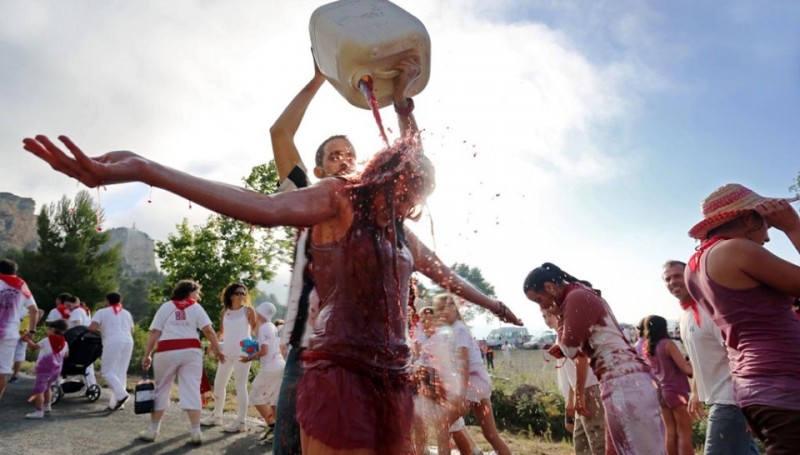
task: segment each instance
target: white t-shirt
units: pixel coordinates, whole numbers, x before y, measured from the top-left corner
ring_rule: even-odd
[[[123,309],[116,315],[112,307],[105,307],[95,312],[92,318],[92,323],[98,323],[103,344],[116,341],[133,341],[132,335],[132,331],[134,324],[131,313],[127,310]]]
[[[8,285],[4,281],[0,280],[0,339],[19,339],[20,321],[24,316],[30,306],[36,306],[33,296],[25,297],[22,291]]]
[[[39,350],[37,358],[37,361],[48,355],[52,355],[53,353],[52,347],[48,336],[38,342]],[[58,355],[62,358],[62,362],[69,352],[68,344],[65,344],[62,350]]]
[[[91,322],[90,318],[84,309],[78,306],[71,310],[70,316],[68,322],[69,329],[78,326],[89,326]]]
[[[199,339],[197,331],[206,326],[211,325],[211,321],[202,306],[197,303],[189,306],[183,310],[179,310],[172,301],[167,301],[159,307],[149,328],[150,330],[155,329],[162,331],[159,340],[184,339]]]
[[[57,308],[52,308],[54,309],[51,309],[46,318],[46,322],[53,322],[57,320],[66,320],[64,321],[68,320],[64,318],[63,317]]]
[[[267,345],[267,354],[260,358],[261,364],[261,370],[266,371],[274,371],[283,369],[285,365],[285,361],[281,355],[279,346],[280,340],[277,335],[277,330],[275,326],[272,322],[267,321],[260,326],[258,334],[258,338],[259,346]]]
[[[480,350],[476,342],[472,337],[467,327],[463,322],[459,320],[452,325],[452,329],[454,333],[454,341],[456,352],[462,348],[468,348],[469,373],[476,372],[485,369],[481,357]]]
[[[714,323],[702,306],[698,305],[698,310],[700,317],[700,327],[696,323],[694,314],[691,309],[684,311],[680,318],[680,326],[681,338],[694,369],[694,376],[697,386],[698,398],[708,404],[718,404],[735,405],[728,355],[724,343],[721,331]]]

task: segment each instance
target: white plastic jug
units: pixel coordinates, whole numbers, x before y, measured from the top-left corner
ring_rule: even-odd
[[[414,55],[418,56],[422,72],[409,89],[409,96],[414,96],[424,89],[429,79],[430,57],[430,38],[423,24],[415,17],[398,6],[386,0],[341,0],[318,7],[311,16],[309,27],[313,52],[317,65],[324,76],[352,105],[366,109],[370,108],[359,88],[359,82],[363,76],[370,76],[373,80],[374,91],[380,108],[393,102],[393,78],[397,76],[396,65],[407,56]]]

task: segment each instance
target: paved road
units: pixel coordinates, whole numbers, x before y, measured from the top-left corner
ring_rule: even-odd
[[[264,428],[251,422],[247,433],[229,434],[216,427],[204,430],[204,445],[197,447],[188,445],[188,419],[173,402],[163,420],[159,439],[154,443],[145,443],[136,438],[137,433],[146,427],[149,421],[148,415],[134,415],[132,403],[123,410],[112,413],[105,410],[108,402],[110,391],[104,388],[99,401],[91,403],[80,393],[68,394],[54,407],[50,416],[40,420],[27,420],[23,417],[34,408],[27,401],[33,387],[33,378],[21,376],[20,381],[9,385],[0,403],[0,453],[18,455],[36,454],[81,455],[104,454],[124,455],[175,454],[218,454],[271,453],[271,447],[258,445],[257,440]]]

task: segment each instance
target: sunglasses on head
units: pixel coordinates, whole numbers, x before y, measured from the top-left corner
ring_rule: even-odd
[[[246,296],[247,294],[246,292],[242,291],[237,291],[233,293],[233,295],[242,296]]]

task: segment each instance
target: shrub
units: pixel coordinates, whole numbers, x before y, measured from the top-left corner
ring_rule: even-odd
[[[526,384],[521,384],[510,393],[505,392],[504,387],[494,387],[491,399],[492,406],[497,426],[508,431],[523,432],[542,437],[549,440],[559,441],[568,438],[569,435],[565,428],[563,415],[564,403],[563,397],[557,393],[544,391],[532,385]],[[470,413],[467,419],[468,424],[473,425],[478,424]]]

